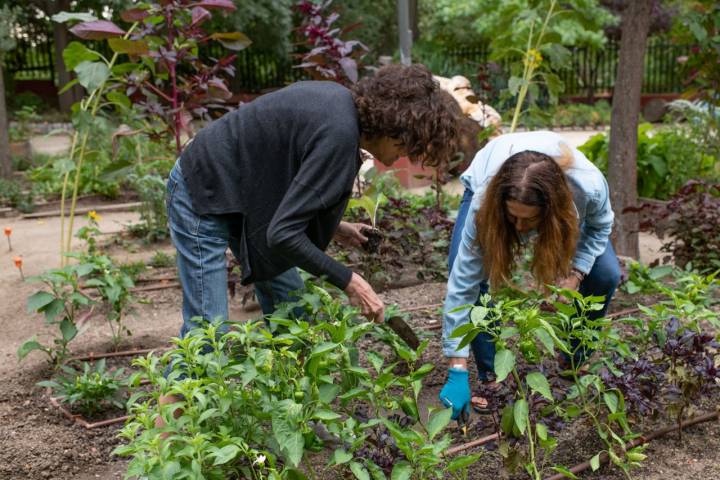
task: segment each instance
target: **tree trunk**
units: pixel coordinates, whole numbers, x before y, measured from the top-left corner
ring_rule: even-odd
[[[608,177],[611,201],[615,214],[615,247],[618,254],[635,258],[639,258],[638,221],[638,213],[623,213],[624,209],[637,204],[637,132],[644,67],[644,58],[653,0],[636,0],[629,2],[622,14],[622,28],[617,76],[613,93],[608,165]]]
[[[419,32],[419,13],[418,0],[409,0],[409,20],[410,28],[412,31],[412,37],[413,41],[419,40],[420,33]]]
[[[64,63],[62,56],[63,51],[69,42],[69,33],[65,24],[53,22],[53,28],[54,51],[55,63],[55,71],[57,75],[58,83],[58,90],[60,90],[73,79],[73,74],[66,69]],[[59,96],[59,108],[61,112],[69,113],[72,105],[76,102],[83,98],[83,92],[81,87],[76,85]],[[71,4],[70,0],[60,0],[57,2],[51,2],[53,8],[49,12],[49,16],[62,11],[71,11]]]
[[[2,64],[0,60],[0,177],[8,179],[12,177],[12,166],[10,152],[8,131],[9,127],[5,98],[5,89]]]

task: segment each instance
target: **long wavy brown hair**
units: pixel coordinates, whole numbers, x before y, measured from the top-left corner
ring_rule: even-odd
[[[429,70],[423,64],[415,64],[408,66],[393,64],[380,68],[375,75],[363,78],[351,88],[358,114],[361,132],[370,138],[377,137],[388,137],[396,139],[406,148],[410,159],[428,166],[438,167],[450,161],[459,150],[459,121],[462,117],[462,111],[451,95],[441,89]]]
[[[482,251],[491,286],[495,289],[508,284],[522,245],[520,236],[510,219],[506,203],[512,201],[540,208],[540,222],[538,226],[531,269],[533,275],[540,284],[553,284],[559,279],[569,274],[579,234],[579,225],[571,191],[563,169],[571,162],[564,150],[564,156],[557,160],[545,154],[533,151],[522,151],[508,158],[490,182],[475,218],[477,230],[477,241]]]

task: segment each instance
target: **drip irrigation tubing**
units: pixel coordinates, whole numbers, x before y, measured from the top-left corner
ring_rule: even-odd
[[[698,416],[681,423],[680,426],[674,425],[662,428],[641,436],[631,441],[626,445],[626,449],[630,449],[643,444],[672,432],[678,431],[691,426],[713,420],[718,419],[719,409],[717,411]],[[587,461],[574,466],[568,470],[572,473],[577,474],[591,468],[591,462]],[[561,480],[567,477],[559,473],[543,479],[546,480]],[[608,462],[608,455],[605,453],[600,454],[600,465]]]

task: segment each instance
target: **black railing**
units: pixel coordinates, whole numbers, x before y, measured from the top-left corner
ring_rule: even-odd
[[[572,48],[569,66],[557,72],[565,85],[564,96],[585,96],[590,97],[609,94],[613,88],[617,71],[619,48],[616,42],[608,42],[602,49]],[[258,51],[251,48],[237,53],[235,78],[230,81],[233,91],[258,92],[283,86],[306,77],[302,69],[293,68],[295,59]],[[35,28],[25,32],[17,40],[17,48],[7,55],[5,69],[18,80],[31,79],[55,80],[54,53],[52,34]],[[678,93],[685,89],[677,59],[689,53],[689,46],[671,44],[659,39],[651,39],[646,51],[643,93]],[[434,52],[416,60],[425,62],[437,75],[449,76],[462,74],[474,81],[479,67],[488,64],[491,55],[486,45]],[[218,44],[201,49],[201,56],[219,57],[230,53]],[[502,82],[507,80],[509,65],[503,61],[495,74]],[[104,41],[101,47],[106,48]]]
[[[558,73],[565,86],[564,96],[593,96],[611,93],[616,77],[619,58],[619,44],[611,41],[599,49],[577,47],[571,48],[570,62],[566,68],[561,69]],[[672,44],[662,39],[651,39],[648,43],[645,59],[644,77],[642,89],[642,93],[680,93],[686,88],[680,75],[680,66],[678,59],[689,54],[690,46]],[[486,46],[456,48],[443,53],[443,62],[437,62],[433,71],[440,75],[450,76],[458,73],[474,78],[480,66],[490,63],[490,52]],[[509,69],[506,61],[499,64],[500,76],[508,76]]]

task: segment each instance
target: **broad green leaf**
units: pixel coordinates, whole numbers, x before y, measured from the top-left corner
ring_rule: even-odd
[[[524,399],[518,399],[514,405],[513,410],[513,418],[516,426],[520,432],[520,433],[524,434],[527,427],[528,417],[529,410],[527,401]]]
[[[64,312],[65,305],[62,299],[54,299],[51,303],[41,309],[45,316],[47,322],[53,322],[60,314]]]
[[[319,409],[313,413],[312,418],[326,421],[330,421],[342,418],[342,416],[332,411],[323,409]]]
[[[227,49],[235,51],[239,51],[248,47],[252,42],[246,35],[240,32],[229,32],[225,33],[215,33],[210,35],[211,38],[220,42]]]
[[[78,332],[78,331],[74,323],[67,318],[66,318],[61,321],[60,326],[61,333],[63,338],[65,342],[69,342],[74,339]]]
[[[502,382],[512,371],[515,366],[516,359],[514,353],[507,349],[502,349],[497,351],[494,358],[494,369],[496,377],[496,382]]]
[[[336,449],[330,459],[330,465],[338,465],[346,463],[353,459],[353,455],[349,453],[343,449]]]
[[[339,345],[338,343],[330,342],[324,342],[314,347],[310,355],[310,357],[318,356],[336,349]]]
[[[351,472],[354,474],[356,479],[361,480],[370,480],[370,476],[364,466],[357,462],[351,462],[350,465]]]
[[[547,440],[548,438],[548,431],[547,427],[543,424],[542,423],[538,423],[535,425],[535,429],[538,437],[542,440]]]
[[[369,351],[366,355],[368,360],[376,371],[376,372],[380,373],[382,366],[384,362],[384,358],[380,355],[373,351]]]
[[[221,465],[226,463],[234,459],[240,451],[240,448],[236,445],[232,444],[218,449],[217,448],[209,454],[209,457],[215,458],[213,465]]]
[[[17,355],[19,360],[23,360],[29,353],[35,350],[39,350],[44,351],[46,348],[36,341],[35,336],[33,337],[26,341],[18,348]]]
[[[56,298],[51,294],[44,291],[39,291],[34,294],[28,298],[27,303],[27,309],[29,313],[33,313],[38,311],[52,302]]]
[[[567,478],[574,479],[572,480],[576,480],[579,478],[571,472],[571,471],[564,467],[556,465],[555,465],[551,467],[551,469],[561,474]]]
[[[286,417],[276,410],[272,417],[272,429],[275,440],[278,444],[288,463],[293,467],[297,467],[302,459],[304,447],[304,440],[299,425],[289,421]]]
[[[318,387],[319,391],[319,398],[322,403],[327,404],[332,403],[337,396],[341,389],[340,385],[328,384],[323,384]]]
[[[526,83],[522,78],[514,76],[512,76],[508,81],[508,90],[510,94],[514,96],[518,94],[520,87],[525,83]]]
[[[101,57],[99,53],[86,47],[86,46],[77,41],[71,41],[62,53],[63,61],[67,70],[73,70],[81,63],[86,61],[93,62],[101,59]]]
[[[110,71],[107,65],[103,62],[99,62],[83,61],[74,68],[75,73],[78,75],[78,82],[90,92],[91,92],[101,87],[107,80],[110,76]]]
[[[132,40],[121,38],[109,38],[108,43],[111,49],[115,52],[120,54],[139,55],[147,54],[149,50],[149,46],[147,42],[142,40]]]
[[[447,408],[434,412],[431,416],[428,422],[427,427],[428,435],[431,440],[448,425],[451,419],[452,413],[452,408]]]
[[[455,472],[466,468],[475,463],[481,458],[481,454],[473,454],[471,455],[466,455],[454,458],[446,467],[447,471],[451,472]]]
[[[532,331],[533,335],[538,339],[545,348],[548,353],[554,356],[555,355],[554,344],[552,337],[540,326]]]
[[[545,376],[539,372],[530,372],[526,377],[526,382],[530,388],[534,391],[538,393],[548,400],[553,402],[553,399],[549,383]]]
[[[591,458],[590,463],[590,464],[592,471],[597,471],[600,467],[600,453],[597,454]]]
[[[406,461],[400,461],[394,465],[391,475],[391,480],[408,480],[411,478],[413,471],[412,465]]]
[[[611,413],[616,413],[618,408],[618,399],[617,395],[613,392],[604,392],[603,397],[604,401]]]

